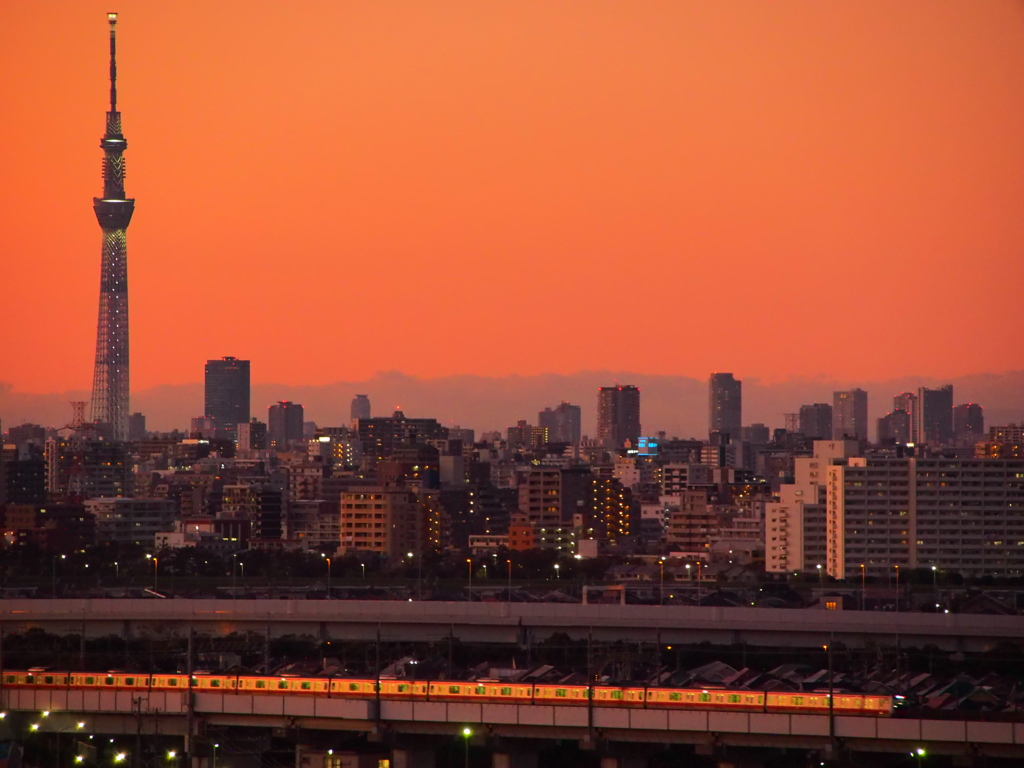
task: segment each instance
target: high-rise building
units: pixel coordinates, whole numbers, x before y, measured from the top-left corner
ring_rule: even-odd
[[[303,417],[304,413],[302,405],[287,401],[280,401],[268,408],[268,426],[267,435],[269,447],[278,450],[285,450],[290,442],[303,441]]]
[[[538,425],[543,428],[547,428],[549,433],[549,442],[556,443],[579,444],[581,437],[581,407],[563,401],[556,409],[546,408],[538,414]]]
[[[734,378],[733,373],[712,373],[709,380],[709,433],[713,432],[726,433],[735,439],[741,437],[742,417],[742,381]]]
[[[799,572],[825,565],[827,556],[826,527],[827,468],[835,463],[844,461],[858,453],[857,441],[814,441],[812,457],[796,457],[793,462],[793,481],[780,486],[779,501],[766,504],[765,515],[766,572]]]
[[[931,568],[958,573],[965,577],[1024,575],[1024,504],[1024,459],[912,457],[850,458],[846,464],[827,467],[828,573],[836,578],[860,579],[862,565],[866,576],[887,579],[897,564],[902,568]]]
[[[912,442],[912,430],[910,414],[903,410],[896,410],[877,420],[877,440],[880,445],[904,445]]]
[[[130,455],[124,442],[101,440],[48,440],[45,447],[47,470],[47,491],[51,498],[67,498],[126,497],[132,494],[134,477]]]
[[[350,417],[352,421],[360,419],[367,419],[371,418],[371,404],[368,395],[364,394],[356,394],[352,401],[350,408]]]
[[[754,445],[765,445],[771,440],[771,433],[769,427],[762,423],[755,423],[741,428],[740,439],[744,442]]]
[[[831,440],[833,431],[833,409],[831,405],[824,403],[817,403],[801,406],[799,413],[799,422],[798,431],[811,440]]]
[[[236,429],[236,441],[238,450],[242,452],[264,450],[267,448],[267,425],[254,417],[248,422],[239,424]]]
[[[132,217],[135,200],[125,198],[125,162],[123,156],[127,143],[122,132],[121,115],[117,108],[116,75],[116,13],[108,13],[110,57],[110,109],[107,113],[105,133],[100,145],[104,151],[103,170],[104,189],[102,198],[94,198],[94,211],[103,234],[98,327],[91,409],[92,420],[101,424],[103,432],[112,440],[125,441],[128,436],[129,396],[129,315],[126,231]]]
[[[923,443],[937,445],[946,445],[951,443],[954,437],[953,424],[953,386],[949,384],[937,389],[919,388],[917,395],[917,440]]]
[[[832,438],[836,440],[853,439],[867,442],[868,436],[868,392],[858,388],[854,390],[834,392]]]
[[[234,357],[224,357],[219,360],[208,360],[205,366],[205,416],[214,419],[215,428],[230,435],[234,435],[237,425],[249,421],[250,415],[250,361],[238,359]]]
[[[597,437],[600,444],[607,448],[616,449],[621,448],[628,439],[634,447],[641,433],[640,412],[640,390],[631,384],[622,386],[600,387],[598,398],[598,410]]]
[[[424,418],[409,418],[401,411],[395,411],[391,417],[378,417],[359,420],[357,427],[358,438],[361,444],[364,458],[371,466],[377,462],[391,457],[399,446],[405,444],[425,443],[434,440],[443,440],[448,438],[448,429],[434,419]]]
[[[981,405],[974,403],[957,405],[953,410],[953,428],[956,442],[973,443],[982,440],[985,432],[984,425],[984,413]]]
[[[919,442],[919,436],[917,432],[918,408],[918,398],[916,393],[907,391],[894,396],[893,401],[893,412],[903,411],[908,415],[910,423],[910,431],[908,440],[905,442],[914,443]]]
[[[129,416],[128,429],[128,440],[133,442],[145,439],[147,434],[146,425],[146,418],[144,414],[140,412],[136,412]]]

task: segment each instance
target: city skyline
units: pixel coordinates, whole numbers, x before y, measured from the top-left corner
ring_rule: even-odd
[[[227,350],[261,362],[254,384],[291,374],[290,384],[319,384],[399,368],[418,378],[613,369],[699,378],[716,369],[773,382],[816,377],[874,380],[921,372],[938,379],[1005,370],[1013,359],[1012,335],[989,329],[983,313],[921,313],[891,281],[891,266],[915,275],[914,295],[952,296],[949,275],[970,265],[971,278],[956,280],[957,304],[983,303],[997,288],[1016,287],[1024,187],[1018,177],[1024,97],[1012,73],[1024,59],[1020,11],[1007,2],[967,8],[871,4],[852,10],[798,3],[784,9],[647,7],[597,10],[529,2],[507,12],[462,5],[449,17],[410,8],[398,16],[372,6],[343,9],[313,2],[298,22],[281,26],[278,11],[189,5],[123,9],[120,96],[132,119],[133,191],[147,201],[145,215],[133,220],[133,379],[138,391],[195,381],[196,365]],[[23,74],[12,82],[10,108],[33,117],[44,152],[13,156],[3,201],[9,214],[5,295],[15,316],[35,315],[42,296],[59,295],[62,309],[3,337],[3,380],[10,392],[41,393],[86,389],[92,346],[95,230],[80,202],[95,194],[94,115],[106,88],[106,51],[99,21],[108,9],[88,3],[44,7],[16,2],[0,64]],[[552,318],[576,316],[579,302],[557,303],[566,286],[581,296],[632,295],[649,306],[675,307],[680,297],[694,317],[718,312],[717,334],[687,338],[687,355],[673,356],[619,312],[591,313],[590,332],[570,345],[550,331]],[[388,286],[392,311],[375,314],[371,331],[346,340],[344,356],[326,322],[295,334],[278,318],[305,316],[318,285]],[[506,318],[489,314],[472,356],[439,341],[474,311],[485,311],[501,277],[486,265],[512,261],[520,274],[546,277]],[[832,263],[852,271],[856,291],[824,297],[850,319],[839,345],[798,306],[777,298],[827,276]],[[777,330],[771,343],[751,343],[749,331],[770,306]],[[369,316],[377,292],[353,290],[345,311]],[[425,311],[432,295],[464,295],[466,310]],[[211,209],[197,219],[186,207],[198,179]],[[249,175],[258,169],[265,183],[314,195],[267,196]],[[1002,308],[1001,323],[1020,326],[1024,309]],[[274,154],[293,133],[298,125],[300,149]],[[17,123],[9,123],[4,146],[18,146]],[[202,135],[203,153],[181,136]],[[418,335],[407,334],[414,309]]]

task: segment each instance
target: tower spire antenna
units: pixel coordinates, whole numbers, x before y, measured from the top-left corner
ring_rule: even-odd
[[[115,12],[108,12],[107,16],[110,29],[110,62],[109,66],[110,72],[110,112],[117,112],[116,76],[117,74],[116,65],[116,27],[118,14]]]
[[[116,441],[126,441],[129,406],[129,335],[127,250],[126,231],[132,217],[135,201],[126,197],[124,152],[127,148],[116,100],[116,13],[107,13],[110,41],[110,108],[106,116],[106,131],[99,144],[103,152],[103,196],[94,199],[93,206],[103,236],[97,341],[91,407],[91,417],[103,434]]]

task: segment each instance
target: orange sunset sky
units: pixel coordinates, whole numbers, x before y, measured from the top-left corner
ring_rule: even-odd
[[[70,0],[8,0],[0,29],[3,118],[0,122],[0,290],[7,318],[0,326],[0,380],[24,392],[58,392],[92,385],[101,237],[90,203],[101,191],[99,142],[107,106],[107,10],[119,11],[119,101],[129,144],[127,190],[138,201],[129,234],[133,390],[200,380],[205,359],[230,354],[253,360],[253,381],[319,384],[396,369],[418,377],[611,370],[704,377],[714,369],[776,381],[821,375],[853,381],[917,374],[941,377],[1020,368],[1024,301],[1024,3],[1007,1],[717,2],[634,0],[375,0],[163,2]]]

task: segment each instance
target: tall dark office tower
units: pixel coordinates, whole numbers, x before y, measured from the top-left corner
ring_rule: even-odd
[[[286,401],[281,401],[269,407],[267,436],[269,447],[279,450],[284,450],[290,442],[303,440],[304,411],[302,405]]]
[[[356,394],[352,401],[350,411],[350,417],[352,421],[359,419],[367,419],[371,418],[371,404],[368,395],[364,394]]]
[[[250,361],[238,359],[234,357],[225,357],[219,360],[208,360],[205,366],[205,395],[204,416],[214,419],[215,428],[234,434],[238,424],[248,422],[250,417]]]
[[[847,391],[834,392],[833,415],[833,440],[854,439],[868,441],[868,393],[860,388]]]
[[[953,386],[949,384],[935,390],[922,387],[918,389],[917,398],[918,409],[917,414],[917,440],[927,444],[938,444],[945,445],[951,443],[954,435],[953,428]]]
[[[145,439],[147,431],[146,428],[146,416],[142,413],[139,412],[129,415],[129,430],[128,437],[129,441],[140,441]]]
[[[709,434],[715,432],[728,434],[734,439],[739,439],[741,435],[742,419],[742,381],[735,379],[732,373],[712,373],[709,380]]]
[[[877,420],[877,440],[880,445],[903,445],[911,442],[911,419],[909,413],[901,409],[898,409]]]
[[[94,211],[103,233],[100,293],[96,353],[91,408],[91,419],[102,424],[109,437],[118,442],[128,438],[129,398],[129,329],[126,232],[134,210],[134,199],[125,198],[125,162],[122,154],[128,145],[122,133],[121,117],[116,100],[116,13],[109,13],[110,77],[110,109],[107,113],[105,134],[100,145],[105,154],[103,165],[104,190],[102,198],[94,198]]]
[[[978,442],[985,434],[983,406],[975,403],[957,405],[953,410],[953,426],[955,437],[958,442]]]
[[[814,440],[831,440],[833,431],[833,407],[825,403],[817,403],[801,406],[799,413],[799,431],[807,437]]]
[[[621,448],[628,439],[635,447],[641,432],[640,417],[640,389],[631,385],[625,386],[603,387],[599,389],[598,406],[597,440],[605,447],[615,449]]]
[[[549,442],[558,443],[576,444],[580,442],[581,436],[581,407],[563,401],[556,409],[546,408],[538,414],[538,425],[549,430]]]

